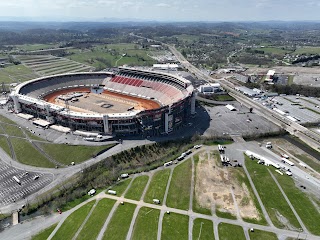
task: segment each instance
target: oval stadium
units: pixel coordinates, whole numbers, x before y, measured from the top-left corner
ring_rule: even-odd
[[[136,135],[151,136],[170,133],[175,130],[181,128],[195,112],[195,102],[194,89],[190,81],[176,75],[151,71],[139,70],[131,68],[120,68],[113,72],[99,72],[73,73],[43,77],[22,83],[13,90],[10,96],[13,112],[33,117],[45,123],[46,126],[62,126],[71,130],[96,132],[118,136]]]

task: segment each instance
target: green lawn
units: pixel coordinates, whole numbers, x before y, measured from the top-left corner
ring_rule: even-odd
[[[0,136],[0,147],[10,156],[12,156],[11,150],[10,150],[8,142],[6,137],[4,136]]]
[[[130,188],[128,190],[125,195],[125,198],[136,200],[140,200],[141,197],[147,183],[149,178],[149,176],[145,175],[137,177],[133,180],[133,181]]]
[[[6,123],[12,124],[16,124],[16,123],[8,118],[1,115],[0,116],[0,121]]]
[[[81,197],[75,199],[71,201],[65,202],[67,203],[58,207],[64,212],[71,209],[75,207],[81,203],[91,198],[92,197],[87,194],[86,194]]]
[[[217,206],[216,209],[216,215],[221,218],[232,219],[234,220],[238,218],[237,217],[229,212],[220,211],[219,208],[219,206]]]
[[[24,164],[34,166],[42,167],[46,167],[50,168],[55,167],[55,166],[56,165],[51,162],[43,155],[36,149],[34,147],[29,141],[22,139],[14,138],[10,138],[10,140],[12,144],[18,161]]]
[[[319,173],[320,173],[320,165],[319,161],[311,160],[313,159],[309,158],[307,154],[297,154],[296,152],[292,151],[290,151],[290,153],[300,160],[307,164],[308,165],[312,168]]]
[[[77,210],[67,217],[67,218],[62,225],[55,234],[52,239],[55,240],[62,240],[60,239],[66,240],[70,239],[71,240],[83,222],[93,206],[95,202],[96,201],[90,201],[90,202],[86,204]]]
[[[218,226],[219,239],[222,240],[245,240],[246,238],[244,234],[243,228],[241,226],[230,224],[224,223],[220,223]]]
[[[309,199],[307,195],[295,186],[293,179],[285,175],[282,176],[278,174],[274,174],[291,203],[303,222],[308,230],[312,233],[316,235],[320,235],[320,229],[319,225],[314,223],[320,223],[320,214],[317,209]]]
[[[108,216],[115,202],[115,200],[108,199],[104,198],[99,201],[88,220],[84,226],[79,234],[77,239],[81,240],[92,239],[96,239]]]
[[[26,44],[22,45],[15,45],[18,49],[26,51],[33,51],[37,50],[46,49],[56,48],[59,46],[56,44]]]
[[[161,203],[164,201],[164,196],[166,188],[170,174],[170,169],[164,169],[166,170],[159,171],[154,174],[152,178],[145,196],[144,201],[149,203],[153,203],[153,199],[159,199]]]
[[[195,184],[193,191],[193,205],[192,203],[193,211],[195,212],[204,214],[209,215],[211,215],[211,209],[206,208],[201,206],[198,202],[196,198],[195,191],[195,186],[196,186],[198,181],[201,181],[201,179],[196,178],[197,174],[197,167],[199,163],[199,154],[198,154],[194,156],[194,165],[195,169],[194,170],[194,180]],[[207,160],[201,160],[204,161],[209,161]]]
[[[239,183],[239,185],[243,186],[245,185],[249,191],[249,195],[248,198],[250,197],[252,200],[259,214],[260,218],[258,219],[247,218],[243,218],[244,221],[257,224],[266,225],[267,225],[267,222],[264,216],[260,205],[254,193],[246,174],[245,173],[243,169],[244,168],[234,168],[230,171],[232,171],[232,173],[237,179]],[[247,204],[246,198],[243,198],[241,202],[239,207],[244,206]]]
[[[189,209],[190,193],[191,183],[192,165],[191,160],[187,160],[179,165],[174,169],[171,181],[167,198],[166,203],[167,206],[180,209],[187,210]]]
[[[3,68],[0,69],[0,78],[1,82],[8,83],[10,83],[20,81],[24,81],[32,79],[38,76],[29,68],[25,66],[20,64],[21,65],[14,65]]]
[[[15,125],[3,124],[2,125],[5,131],[9,136],[13,136],[25,138],[25,136],[22,131],[19,127]]]
[[[257,161],[253,161],[246,156],[245,163],[252,179],[256,188],[265,207],[272,221],[276,227],[281,228],[285,228],[285,225],[278,219],[280,218],[279,214],[283,215],[290,223],[290,224],[296,228],[300,228],[300,225],[288,204],[284,198],[282,194],[269,173],[267,167],[263,165],[258,164]],[[270,167],[270,171],[274,171],[274,167]],[[278,217],[276,216],[278,211]]]
[[[304,47],[296,49],[297,50],[293,53],[295,54],[320,54],[320,47]]]
[[[193,237],[192,238],[196,240],[202,240],[215,239],[214,237],[213,222],[210,220],[198,218],[194,220],[193,225],[193,229],[192,233]]]
[[[55,224],[42,231],[36,235],[32,236],[32,240],[43,240],[48,238],[53,231],[57,225],[58,224]]]
[[[162,227],[161,239],[164,240],[184,240],[188,239],[188,230],[189,218],[187,215],[183,215],[174,213],[169,213],[171,214],[165,214],[163,218]]]
[[[250,240],[277,240],[278,238],[276,234],[271,232],[261,231],[263,230],[254,229],[254,232],[249,231]]]
[[[100,152],[115,146],[115,144],[111,144],[104,146],[88,146],[78,145],[74,146],[74,145],[59,144],[43,143],[39,143],[39,146],[49,155],[59,162],[67,165],[71,163],[71,162],[80,163],[87,160],[91,158]]]
[[[117,184],[110,188],[111,189],[115,191],[116,191],[117,195],[117,196],[121,196],[127,188],[132,179],[131,178],[123,181],[118,182]]]
[[[108,240],[125,240],[131,223],[132,217],[136,207],[137,206],[129,203],[125,203],[124,205],[119,205],[112,218],[105,232],[103,239]]]
[[[156,240],[157,238],[158,224],[159,220],[160,210],[158,210],[146,207],[142,207],[139,211],[134,227],[132,238],[134,240],[152,240],[152,239]]]

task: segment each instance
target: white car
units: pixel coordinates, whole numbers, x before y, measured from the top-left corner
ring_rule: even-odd
[[[89,196],[93,196],[96,192],[96,190],[95,189],[91,189],[88,193]]]

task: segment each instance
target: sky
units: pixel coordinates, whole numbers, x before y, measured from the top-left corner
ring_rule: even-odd
[[[280,20],[288,21],[311,20],[320,20],[320,0],[214,0],[160,0],[156,1],[148,0],[46,0],[0,0],[0,18],[9,20],[16,18],[27,20],[37,20],[68,21],[72,20],[81,21],[101,21],[111,19],[128,19],[166,21],[257,21]]]

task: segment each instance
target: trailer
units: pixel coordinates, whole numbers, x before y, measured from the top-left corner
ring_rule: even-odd
[[[108,190],[107,193],[112,195],[116,195],[116,191],[112,190]]]
[[[21,182],[17,176],[13,176],[13,180],[15,180],[20,186],[21,184]]]
[[[123,174],[121,174],[120,177],[123,178],[128,178],[129,176],[129,174],[125,173]]]
[[[174,162],[170,161],[166,163],[164,163],[164,167],[168,167],[168,166],[172,165],[172,163]]]
[[[153,199],[153,203],[158,204],[160,204],[160,200],[158,199]]]
[[[294,163],[289,160],[285,158],[281,158],[281,160],[282,162],[290,165],[290,166],[294,166]]]

